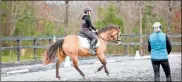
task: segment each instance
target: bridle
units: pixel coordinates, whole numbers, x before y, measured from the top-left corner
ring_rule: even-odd
[[[123,40],[118,40],[120,36],[120,32],[117,32],[116,34],[113,35],[115,36],[117,34],[117,39],[117,40],[111,42],[118,43],[118,41],[122,41]]]
[[[115,36],[117,34],[117,40],[116,41],[112,41],[112,42],[117,43],[118,41],[122,41],[123,40],[118,40],[119,36],[120,36],[118,31],[116,34],[112,35]],[[102,38],[100,39],[104,39],[102,40],[107,41],[97,33],[96,34],[100,37]]]

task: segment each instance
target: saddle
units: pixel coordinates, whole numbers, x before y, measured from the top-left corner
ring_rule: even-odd
[[[79,36],[81,46],[85,48],[89,48],[90,46],[91,40],[84,34],[82,33],[84,32],[79,31],[78,38]],[[99,39],[98,42],[94,45],[97,45],[93,47],[95,48],[98,47],[100,44]]]
[[[87,38],[88,42],[91,43],[91,41],[81,30],[78,35],[84,38]]]

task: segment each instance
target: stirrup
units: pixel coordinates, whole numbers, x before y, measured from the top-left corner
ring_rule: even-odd
[[[89,48],[88,53],[89,53],[93,55],[97,55],[96,54],[95,50],[92,49],[91,51]]]

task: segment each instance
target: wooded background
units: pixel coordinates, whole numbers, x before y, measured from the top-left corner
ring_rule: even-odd
[[[91,7],[93,9],[92,13],[92,17],[93,25],[98,29],[102,28],[109,24],[114,24],[120,26],[122,34],[151,34],[153,31],[152,24],[156,21],[162,22],[162,28],[164,33],[171,34],[181,34],[181,1],[69,1],[67,6],[64,1],[1,1],[0,4],[1,16],[0,20],[1,20],[0,37],[19,36],[56,36],[72,34],[78,34],[81,24],[81,19],[83,15],[83,9],[87,7]],[[108,53],[114,53],[118,54],[122,52],[119,47],[109,46]],[[16,55],[16,51],[10,50],[12,51],[1,51],[5,59],[11,56]],[[1,46],[12,46],[16,44],[15,42],[5,41],[7,42],[1,42]],[[31,54],[32,50],[26,49],[22,49],[22,53],[26,55]],[[127,39],[124,41],[135,41],[146,42],[146,39],[142,40],[142,41],[138,38],[134,39]],[[29,45],[33,43],[31,42],[25,41],[20,44],[24,44]],[[69,20],[66,20],[66,5],[68,9],[67,14]],[[44,49],[38,51],[41,59],[41,53],[43,53]],[[181,51],[181,46],[180,48],[172,49],[175,51]],[[46,41],[42,41],[37,43],[38,44],[46,43]],[[138,47],[132,51],[127,52],[134,52],[140,47]],[[175,41],[179,41],[182,39],[178,39]],[[31,59],[32,56],[33,55],[29,55]],[[65,23],[68,21],[68,24]]]

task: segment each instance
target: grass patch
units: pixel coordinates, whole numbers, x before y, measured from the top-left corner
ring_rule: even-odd
[[[1,62],[5,63],[6,62],[17,62],[18,61],[17,52],[16,50],[3,50],[5,51],[1,51]],[[24,52],[22,51],[20,52],[21,56],[20,57],[20,61],[27,61],[34,60],[34,56],[33,49],[26,49],[28,50],[24,50]],[[37,49],[36,54],[36,59],[39,60],[43,59],[43,52],[46,50],[42,49]]]

